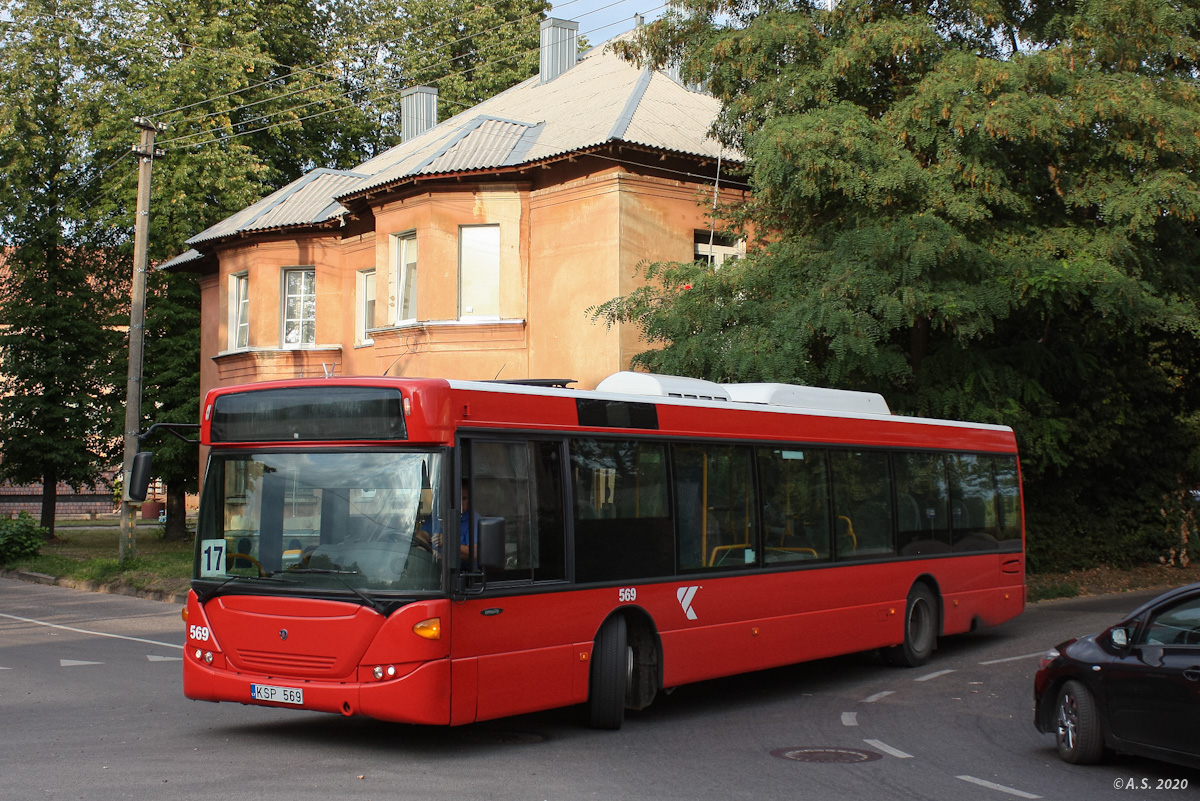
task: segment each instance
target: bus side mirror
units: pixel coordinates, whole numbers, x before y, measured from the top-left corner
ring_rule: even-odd
[[[131,501],[140,502],[144,501],[147,495],[151,477],[152,461],[152,452],[148,451],[139,452],[133,457],[128,490],[128,496]]]
[[[503,570],[505,566],[505,519],[501,517],[483,517],[479,519],[478,529],[479,565],[486,569]]]

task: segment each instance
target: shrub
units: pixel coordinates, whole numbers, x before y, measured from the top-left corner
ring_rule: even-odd
[[[6,565],[23,558],[37,555],[47,533],[45,529],[37,525],[27,512],[23,512],[15,519],[0,519],[0,565]]]

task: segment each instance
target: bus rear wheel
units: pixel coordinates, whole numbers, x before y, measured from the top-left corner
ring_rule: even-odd
[[[620,728],[623,722],[626,696],[632,673],[632,650],[629,645],[626,621],[622,615],[614,615],[602,625],[595,641],[591,658],[589,693],[589,712],[590,724],[593,728],[615,730]]]
[[[906,600],[904,639],[900,645],[887,649],[884,654],[887,661],[892,664],[905,667],[915,667],[925,664],[929,659],[936,644],[937,630],[937,609],[933,594],[925,583],[917,583],[911,589]]]

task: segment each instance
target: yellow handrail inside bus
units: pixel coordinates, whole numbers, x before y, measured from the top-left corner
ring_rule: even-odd
[[[847,530],[844,536],[847,536],[851,541],[852,546],[851,550],[857,550],[857,539],[853,528],[853,524],[849,517],[841,515],[837,518],[845,521],[847,525]]]
[[[725,545],[714,547],[709,561],[708,566],[716,566],[717,562],[716,558],[718,552],[725,551],[730,551],[738,549],[747,549],[751,546],[749,542],[744,542],[744,543]]]
[[[815,558],[819,556],[818,552],[814,549],[810,547],[779,547],[773,546],[768,548],[769,551],[774,552],[806,553],[811,555]]]

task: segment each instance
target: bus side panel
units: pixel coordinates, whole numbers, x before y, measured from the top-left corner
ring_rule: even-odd
[[[951,560],[930,560],[927,572],[935,576],[943,596],[943,624],[942,633],[947,635],[968,632],[980,626],[998,625],[1020,614],[1024,609],[1023,555],[1018,553],[985,554],[977,557],[957,557]]]
[[[585,602],[590,597],[599,600],[600,594],[569,592],[565,593],[522,595],[467,600],[455,608],[452,638],[452,653],[456,667],[455,692],[459,692],[467,678],[458,679],[458,663],[473,660],[476,679],[475,719],[483,720],[569,705],[586,700],[588,660],[590,642],[582,651],[573,644],[594,634],[605,614]],[[616,591],[603,592],[605,599]],[[456,719],[459,702],[455,699]]]
[[[873,606],[846,608],[680,630],[663,634],[664,665],[663,682],[665,686],[678,685],[881,647],[895,642],[901,616],[890,613],[892,607]]]
[[[451,665],[451,725],[461,725],[475,722],[477,718],[478,684],[478,660],[474,658],[452,660]]]
[[[556,647],[513,652],[480,657],[478,663],[479,694],[477,720],[487,720],[569,705],[573,702],[572,659],[574,648],[570,644]]]

